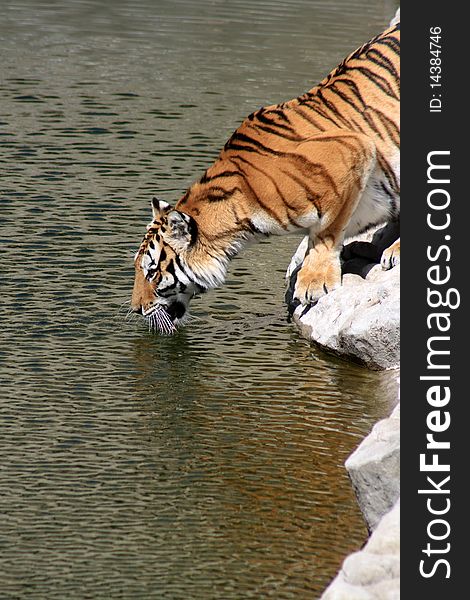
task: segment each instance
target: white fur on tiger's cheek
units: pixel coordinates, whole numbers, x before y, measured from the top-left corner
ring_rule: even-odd
[[[152,262],[152,260],[149,255],[145,253],[142,258],[141,263],[141,267],[145,274],[147,273],[149,269]]]

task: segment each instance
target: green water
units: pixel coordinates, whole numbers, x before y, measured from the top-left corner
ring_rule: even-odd
[[[377,419],[388,413],[396,393],[395,375],[370,372],[317,351],[288,323],[283,302],[285,269],[300,237],[276,238],[253,246],[233,261],[226,286],[192,302],[193,321],[173,338],[156,337],[138,319],[126,319],[126,304],[133,285],[133,257],[150,217],[151,195],[173,202],[205,170],[237,124],[256,107],[294,97],[309,88],[354,48],[382,29],[395,11],[395,1],[197,1],[3,0],[0,24],[0,242],[1,246],[0,384],[0,598],[95,599],[167,599],[317,598],[346,555],[361,546],[367,534],[342,464]]]

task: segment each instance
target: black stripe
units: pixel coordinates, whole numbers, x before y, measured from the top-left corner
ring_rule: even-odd
[[[378,128],[374,121],[373,116],[377,115],[377,111],[366,109],[363,114],[364,121],[374,133],[377,137],[386,142],[387,138]]]
[[[376,48],[375,47],[369,49],[366,54],[368,60],[376,65],[381,68],[384,69],[398,82],[400,78],[397,70],[395,66],[392,61]]]
[[[310,186],[306,185],[304,181],[293,173],[282,169],[281,171],[286,175],[298,183],[307,193],[307,200],[312,203],[317,211],[318,215],[321,219],[322,213],[316,200],[319,199],[319,195],[314,192]],[[287,203],[283,195],[276,184],[274,183],[273,179],[257,166],[253,164],[249,161],[240,157],[236,158],[246,163],[247,165],[261,173],[273,181],[275,187],[283,201],[290,210],[297,212],[296,209]],[[287,228],[280,221],[280,219],[260,201],[258,196],[253,192],[253,193],[262,207],[277,220],[284,229]],[[329,176],[322,170],[321,176],[328,180],[337,194],[336,186]],[[291,218],[287,211],[285,212],[290,224],[298,227],[297,222]],[[314,163],[308,163],[310,164],[319,167]]]
[[[354,70],[362,73],[363,74],[382,91],[388,96],[393,98],[399,100],[398,96],[392,88],[386,78],[373,71],[369,68],[364,66],[356,66]]]
[[[236,131],[227,142],[224,147],[224,150],[238,150],[255,151],[261,150],[270,154],[274,155],[278,155],[280,152],[276,151],[248,135],[241,133]],[[254,148],[249,147],[254,145]],[[247,144],[248,146],[243,145]]]
[[[302,138],[297,135],[289,135],[283,132],[284,131],[279,131],[280,125],[274,124],[271,126],[266,125],[257,123],[253,123],[253,125],[256,129],[276,136],[291,141],[300,141]],[[291,128],[285,128],[288,130]]]
[[[321,117],[333,123],[336,127],[340,127],[340,123],[330,115],[326,114],[322,108],[317,104],[320,99],[316,95],[309,92],[308,95],[312,94],[310,98],[306,96],[299,99],[299,105],[309,109],[316,113]],[[313,102],[315,102],[315,106],[314,107]]]
[[[324,104],[338,119],[343,125],[350,126],[350,122],[341,114],[335,104],[330,102],[326,99],[322,89],[318,89],[316,98]],[[311,106],[313,110],[316,110],[316,107]]]
[[[300,110],[302,107],[301,103],[297,106],[293,105],[292,109],[296,115],[305,120],[309,123],[316,127],[319,131],[323,132],[327,129],[324,126],[319,124],[317,120],[313,118],[309,115]]]
[[[188,271],[185,266],[181,261],[179,256],[176,253],[174,257],[176,263],[178,267],[192,283],[195,283],[194,277],[192,271]]]
[[[310,186],[306,185],[304,181],[303,181],[293,173],[282,170],[285,175],[289,177],[301,186],[307,193],[307,200],[314,205],[317,212],[318,217],[321,218],[322,216],[322,212],[317,202],[320,198],[319,194],[315,193]]]
[[[189,215],[188,231],[190,235],[190,246],[194,245],[198,237],[198,228],[195,219],[190,216]]]
[[[320,82],[319,87],[323,87],[329,84],[332,79],[341,76],[349,70],[354,70],[358,67],[350,63],[355,60],[364,58],[364,56],[371,49],[378,45],[385,45],[398,55],[400,46],[398,39],[393,36],[393,33],[399,29],[399,24],[398,26],[386,33],[387,34],[382,33],[372,39],[368,42],[357,49],[347,57],[332,71]]]
[[[400,145],[400,132],[398,127],[395,122],[388,118],[389,117],[380,111],[376,110],[375,109],[374,113],[380,121],[387,132],[388,136],[398,148]]]
[[[239,174],[235,171],[231,171],[227,170],[213,175],[208,175],[208,172],[206,171],[200,180],[200,183],[207,183],[214,180],[215,179],[220,178],[224,178],[233,176],[237,176]]]
[[[353,108],[357,113],[362,114],[366,107],[365,103],[361,95],[357,86],[354,82],[347,80],[341,79],[334,82],[328,89],[333,93],[339,96],[342,100]],[[358,100],[360,104],[359,106],[354,102],[352,98],[338,88],[338,83],[344,83],[351,92],[352,96]]]
[[[272,176],[258,166],[252,166],[256,169],[271,182],[275,189],[278,195],[286,207],[286,216],[290,224],[296,227],[298,227],[297,223],[291,217],[288,211],[292,211],[297,213],[297,209],[290,204],[288,202],[285,197],[282,193],[273,176]],[[246,160],[247,164],[250,163]]]
[[[281,223],[279,218],[273,210],[263,202],[260,199],[251,185],[248,180],[249,179],[246,173],[243,168],[239,166],[240,171],[243,175],[245,184],[249,190],[253,198],[263,209],[269,215],[278,222],[283,229],[286,229],[286,226]],[[256,169],[256,166],[239,156],[233,158],[233,161],[237,160],[243,162],[252,168]]]
[[[284,121],[290,125],[290,121],[287,115],[283,109],[279,108],[273,108],[269,110],[269,114],[274,114]],[[280,105],[278,106],[282,106],[284,105]]]
[[[300,154],[284,152],[274,150],[243,134],[238,134],[240,138],[247,141],[247,143],[253,143],[255,148],[234,145],[233,148],[247,151],[248,152],[255,152],[259,149],[273,156],[286,158],[309,170],[309,175],[311,175],[311,171],[316,169],[316,173],[324,178],[334,190],[337,195],[338,191],[334,181],[326,172],[322,164],[312,162]],[[231,158],[233,160],[240,158],[239,156]],[[256,168],[253,164],[252,166]]]
[[[190,194],[190,190],[188,190],[178,202],[178,206],[184,205],[187,201],[189,198]]]
[[[175,273],[174,266],[172,261],[171,261],[167,264],[166,269],[166,271],[172,275],[174,280],[174,283],[167,286],[163,288],[158,290],[158,294],[162,296],[168,295],[167,292],[174,289],[176,286],[178,282],[178,280]]]
[[[389,37],[385,37],[380,40],[377,40],[377,44],[383,45],[390,49],[393,52],[398,55],[400,54],[400,43],[398,39],[391,36]]]
[[[389,184],[393,193],[399,195],[400,191],[397,179],[393,170],[388,162],[382,154],[378,152],[377,157],[377,161]]]
[[[256,113],[257,121],[258,121],[267,125],[275,127],[289,131],[292,131],[292,127],[287,117],[282,110],[275,109],[271,109],[273,110],[260,112]],[[277,116],[282,119],[286,123],[280,123],[272,119],[267,118],[267,114],[273,114]]]
[[[209,203],[220,202],[227,200],[234,195],[237,191],[241,191],[237,185],[231,189],[227,190],[221,187],[217,186],[212,186],[206,191],[205,198]]]
[[[395,219],[398,217],[399,213],[397,209],[397,204],[395,195],[389,189],[385,184],[384,182],[380,181],[379,185],[383,192],[388,198],[390,202],[391,210],[391,216]]]

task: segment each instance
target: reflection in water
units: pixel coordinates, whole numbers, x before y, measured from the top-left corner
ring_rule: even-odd
[[[105,4],[92,0],[58,4],[49,0],[6,0],[1,22],[2,90],[0,104],[1,225],[3,300],[0,310],[1,448],[2,460],[0,521],[2,598],[61,598],[312,598],[319,594],[347,552],[362,545],[366,532],[342,463],[376,419],[386,413],[395,394],[395,375],[369,372],[312,349],[287,321],[283,301],[283,272],[299,240],[295,237],[265,241],[244,251],[232,264],[226,286],[193,302],[194,320],[172,339],[150,335],[142,322],[124,318],[132,282],[132,258],[150,216],[149,199],[157,192],[167,201],[175,200],[212,159],[241,119],[258,106],[296,96],[318,80],[348,52],[378,31],[394,12],[396,2],[367,0],[322,2],[264,0],[258,3],[121,0]]]
[[[377,375],[366,376],[360,369],[349,369],[347,387],[338,375],[346,367],[318,360],[316,370],[290,364],[274,366],[256,377],[241,379],[247,356],[231,357],[230,346],[218,356],[204,351],[204,344],[195,342],[183,348],[178,338],[160,340],[150,337],[147,344],[136,346],[136,357],[141,364],[140,397],[146,396],[144,422],[159,449],[164,448],[164,474],[154,474],[159,483],[171,481],[172,489],[184,490],[183,494],[171,499],[164,516],[174,525],[170,537],[162,539],[162,553],[179,556],[178,545],[198,549],[205,557],[193,574],[203,584],[220,585],[220,596],[230,581],[236,590],[249,581],[249,589],[259,594],[318,589],[335,555],[338,532],[348,532],[357,521],[349,487],[345,483],[342,463],[357,440],[361,428],[362,412],[375,415],[376,407],[364,405],[364,397],[370,398],[369,386]],[[194,556],[192,552],[179,562],[175,578],[194,569]],[[277,350],[277,357],[285,357],[296,342],[285,340]],[[244,341],[250,344],[255,358],[257,337],[247,334]],[[211,534],[198,541],[198,535],[207,528]],[[259,345],[259,352],[266,351],[266,342]],[[352,383],[355,392],[345,393]],[[213,569],[222,571],[214,579]],[[305,381],[306,373],[316,379]],[[298,357],[299,348],[291,349]],[[332,498],[334,503],[325,502],[325,498]],[[162,385],[168,392],[162,395]]]

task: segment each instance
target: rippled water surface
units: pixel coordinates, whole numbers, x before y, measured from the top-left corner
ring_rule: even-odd
[[[0,598],[180,599],[317,598],[348,551],[359,548],[367,535],[342,463],[378,418],[387,413],[395,393],[394,375],[374,373],[323,354],[301,339],[283,308],[284,271],[300,237],[276,238],[251,247],[233,261],[226,286],[192,302],[194,321],[171,339],[150,334],[142,321],[126,319],[126,304],[132,288],[133,258],[150,216],[151,195],[173,202],[208,165],[241,119],[259,106],[292,98],[312,86],[349,52],[381,29],[395,11],[395,2],[383,0],[258,0],[170,0],[62,0],[2,0],[0,26],[0,236],[1,252],[0,395]]]

